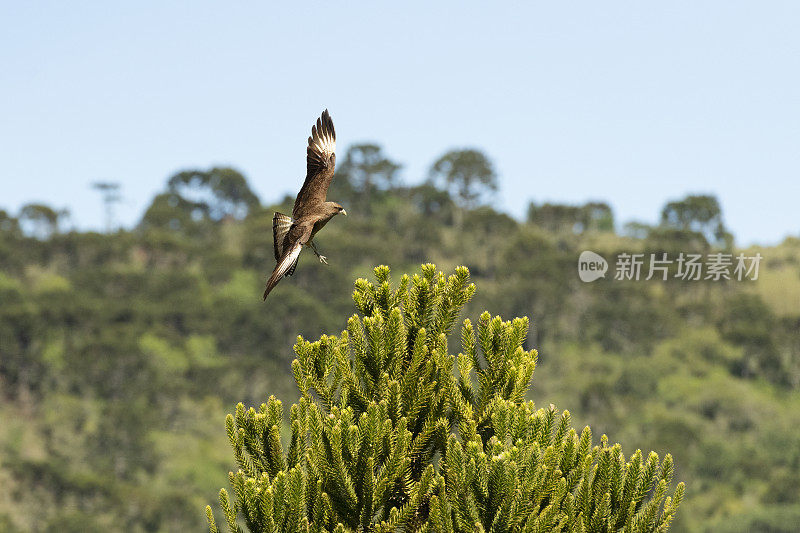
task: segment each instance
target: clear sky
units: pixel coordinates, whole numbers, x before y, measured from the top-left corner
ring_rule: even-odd
[[[433,160],[451,147],[481,147],[494,162],[502,185],[494,206],[522,217],[529,201],[575,203],[598,199],[610,202],[619,221],[655,222],[664,203],[691,193],[713,193],[720,199],[727,223],[741,243],[773,243],[800,232],[800,1],[538,2],[503,4],[484,2],[192,2],[4,2],[0,10],[0,207],[13,212],[32,200],[70,209],[77,228],[103,227],[101,196],[89,186],[94,180],[120,181],[125,201],[117,210],[120,222],[133,225],[172,172],[223,164],[241,169],[265,203],[297,191],[305,173],[305,142],[314,119],[327,107],[336,123],[340,153],[352,142],[375,141],[404,166],[403,182],[419,183]]]

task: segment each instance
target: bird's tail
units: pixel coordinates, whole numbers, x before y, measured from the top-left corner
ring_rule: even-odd
[[[267,282],[263,298],[265,300],[270,292],[285,275],[287,275],[288,271],[293,271],[296,265],[303,246],[302,242],[296,242],[292,248],[286,251],[279,261]]]

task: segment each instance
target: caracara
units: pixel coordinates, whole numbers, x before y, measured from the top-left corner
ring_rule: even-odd
[[[283,277],[292,275],[296,267],[298,259],[304,245],[310,246],[321,262],[327,264],[326,257],[318,252],[313,242],[314,235],[332,218],[339,213],[348,214],[340,204],[326,200],[327,191],[333,179],[335,163],[335,132],[333,123],[326,108],[312,129],[312,133],[308,140],[307,155],[307,172],[305,180],[296,198],[291,217],[275,212],[273,220],[274,251],[277,264],[266,284],[264,299]]]

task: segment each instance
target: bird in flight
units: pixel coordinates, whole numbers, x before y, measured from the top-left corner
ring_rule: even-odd
[[[263,296],[264,300],[282,278],[293,274],[303,246],[309,246],[322,263],[327,264],[327,258],[319,253],[313,241],[314,236],[331,218],[340,213],[347,215],[346,211],[340,204],[326,200],[327,192],[333,178],[335,163],[335,132],[333,123],[327,108],[312,127],[312,133],[308,140],[307,155],[307,172],[305,180],[296,198],[291,216],[276,212],[273,219],[274,252],[277,264],[266,284],[266,288]]]

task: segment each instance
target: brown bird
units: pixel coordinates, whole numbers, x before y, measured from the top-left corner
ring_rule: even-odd
[[[303,185],[296,198],[291,217],[278,212],[274,213],[273,222],[274,252],[277,264],[267,283],[263,297],[265,300],[270,292],[284,276],[291,276],[295,270],[300,253],[304,245],[311,247],[321,262],[327,264],[326,258],[317,251],[313,241],[314,235],[332,218],[339,213],[348,214],[340,204],[326,200],[327,192],[333,178],[335,163],[335,132],[333,123],[326,108],[312,129],[312,133],[308,140],[307,155],[307,174]]]

